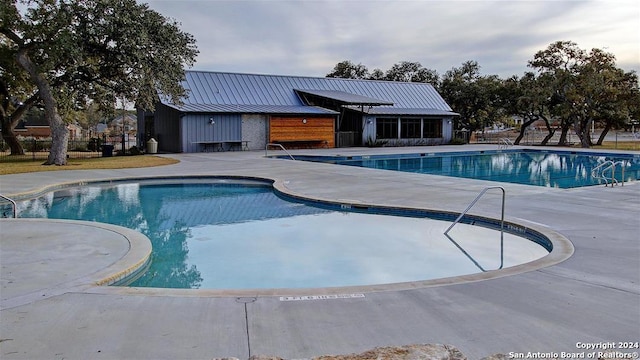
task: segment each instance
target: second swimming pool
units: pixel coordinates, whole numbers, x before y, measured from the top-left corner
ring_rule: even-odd
[[[624,163],[624,181],[640,180],[640,155],[566,151],[530,150],[522,150],[479,151],[469,152],[421,153],[382,155],[344,156],[306,156],[296,155],[296,160],[303,160],[379,169],[457,177],[549,187],[568,188],[605,184],[602,179],[592,176],[592,169],[606,161],[620,161]],[[623,181],[622,166],[618,165],[616,176],[617,181]]]
[[[343,205],[301,202],[275,192],[271,184],[259,181],[216,179],[166,179],[105,184],[90,184],[62,189],[19,204],[20,217],[42,217],[98,221],[127,227],[141,232],[151,239],[153,249],[150,267],[130,286],[172,288],[230,289],[309,288],[366,285],[417,281],[465,275],[514,266],[541,258],[551,252],[551,244],[544,237],[512,227],[502,242],[495,222],[485,218],[484,226],[459,224],[446,237],[442,234],[456,216],[426,211],[373,208],[357,208]]]

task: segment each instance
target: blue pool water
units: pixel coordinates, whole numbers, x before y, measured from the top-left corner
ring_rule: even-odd
[[[592,177],[592,169],[607,160],[625,161],[624,181],[640,180],[640,155],[615,155],[599,153],[578,153],[566,151],[515,150],[507,151],[460,152],[356,156],[350,157],[296,156],[296,160],[305,160],[371,168],[466,178],[560,188],[570,188],[602,184],[604,180]],[[619,182],[623,180],[621,168],[617,167],[616,178]]]
[[[41,217],[86,220],[115,224],[137,230],[151,239],[153,249],[150,268],[130,286],[171,288],[235,289],[266,288],[307,288],[377,284],[424,280],[469,274],[521,264],[545,256],[549,250],[535,242],[517,235],[507,234],[501,244],[499,231],[483,227],[459,224],[450,232],[451,240],[444,237],[443,232],[451,222],[427,218],[428,213],[397,213],[405,216],[382,215],[383,210],[357,209],[291,201],[275,194],[271,184],[254,181],[200,179],[165,180],[91,185],[62,189],[19,204],[20,217]]]

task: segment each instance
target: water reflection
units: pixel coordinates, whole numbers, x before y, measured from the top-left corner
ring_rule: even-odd
[[[599,156],[562,153],[538,152],[513,152],[467,155],[426,156],[357,160],[341,160],[332,162],[340,164],[390,170],[496,181],[551,187],[567,188],[600,184],[602,180],[591,177],[591,169],[608,160],[626,160],[625,173],[625,181],[640,179],[640,157],[615,158],[607,156]],[[622,182],[622,171],[618,171],[615,177]]]
[[[176,288],[199,288],[203,280],[200,272],[190,259],[188,241],[191,237],[192,228],[204,225],[227,224],[289,216],[293,214],[310,214],[327,211],[284,201],[273,195],[271,187],[262,185],[251,186],[200,184],[170,184],[141,186],[137,183],[126,183],[109,187],[101,186],[88,186],[69,188],[45,194],[39,198],[18,203],[19,217],[28,217],[71,219],[110,223],[139,231],[151,239],[153,248],[150,269],[134,282],[133,286]]]
[[[421,280],[469,274],[530,261],[548,254],[544,248],[524,238],[509,235],[502,244],[498,231],[461,224],[452,231],[455,242],[445,238],[443,232],[449,223],[430,219],[332,211],[284,200],[275,195],[270,186],[209,183],[163,184],[121,184],[108,187],[86,186],[61,190],[20,204],[20,216],[77,219],[110,223],[138,230],[150,238],[153,246],[151,267],[130,285],[151,287],[236,289],[240,288],[315,287],[361,285]]]
[[[463,247],[449,235],[446,232],[444,235],[474,264],[477,268],[483,272],[490,270],[498,270],[504,268],[504,238],[501,237],[500,242],[500,251],[499,253],[500,263],[498,267],[494,269],[489,269],[481,265],[478,259],[475,258]]]

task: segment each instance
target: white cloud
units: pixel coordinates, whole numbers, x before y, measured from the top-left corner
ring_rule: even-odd
[[[635,1],[368,1],[286,1],[282,0],[212,1],[193,1],[164,0],[150,2],[150,7],[183,23],[183,30],[196,36],[200,53],[195,68],[203,70],[322,76],[331,71],[334,65],[343,60],[361,63],[371,70],[378,68],[386,70],[399,61],[418,61],[424,66],[442,73],[468,60],[477,60],[484,74],[496,74],[501,76],[520,75],[528,69],[526,65],[536,52],[559,40],[575,41],[582,49],[600,48],[616,55],[619,66],[626,70],[640,70],[640,5]]]

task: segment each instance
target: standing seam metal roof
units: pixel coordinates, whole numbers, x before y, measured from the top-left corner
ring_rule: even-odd
[[[339,101],[349,105],[370,105],[368,104],[377,105],[393,105],[392,102],[376,99],[367,96],[357,95],[338,90],[319,90],[297,89],[293,89],[298,93],[308,94]]]
[[[183,85],[188,91],[188,97],[183,100],[184,105],[176,105],[163,100],[162,103],[181,111],[198,112],[232,112],[277,113],[281,112],[318,113],[323,111],[318,108],[305,105],[293,89],[317,90],[321,92],[337,91],[363,97],[377,99],[392,103],[393,107],[385,106],[375,107],[386,113],[393,113],[395,109],[402,113],[401,109],[412,109],[411,113],[415,113],[418,109],[425,109],[424,114],[432,114],[436,113],[454,115],[451,108],[430,84],[371,80],[358,80],[350,79],[250,74],[195,71],[187,71]],[[325,109],[326,113],[335,113]]]

